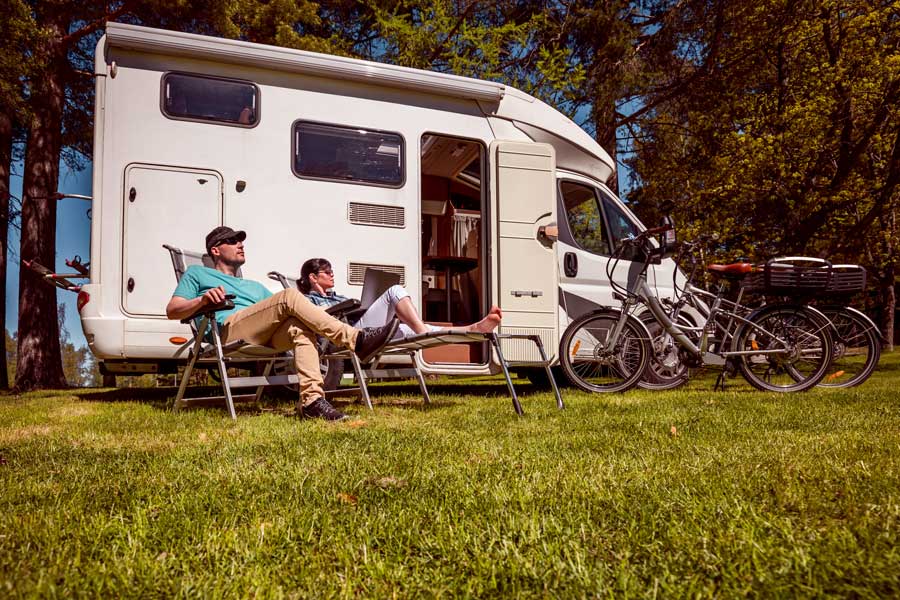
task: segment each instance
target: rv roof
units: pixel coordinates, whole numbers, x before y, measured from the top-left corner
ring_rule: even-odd
[[[330,78],[345,79],[463,99],[478,101],[483,111],[488,115],[535,127],[547,133],[545,141],[556,146],[559,160],[567,145],[575,145],[601,164],[586,164],[575,158],[572,169],[590,173],[604,181],[614,170],[615,165],[603,148],[575,123],[548,105],[517,89],[494,82],[343,57],[240,41],[109,22],[106,26],[106,45],[115,47],[152,53],[203,59]]]
[[[106,25],[107,43],[115,47],[161,54],[198,58],[326,77],[368,81],[377,85],[416,89],[441,95],[476,100],[498,102],[504,97],[505,85],[469,78],[359,60],[280,47],[110,22]]]

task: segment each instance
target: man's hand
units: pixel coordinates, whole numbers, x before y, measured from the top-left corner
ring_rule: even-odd
[[[173,296],[170,300],[166,308],[166,314],[169,319],[183,319],[193,314],[202,308],[219,304],[226,299],[226,290],[221,286],[206,291],[202,296],[192,299],[183,298],[178,296]]]
[[[205,305],[209,306],[219,304],[225,300],[226,293],[224,287],[219,286],[206,291],[201,298],[203,299]]]

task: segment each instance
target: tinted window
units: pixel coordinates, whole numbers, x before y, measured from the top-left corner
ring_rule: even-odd
[[[618,247],[619,241],[630,236],[636,236],[641,232],[620,207],[610,198],[603,194],[602,199],[613,243]],[[638,249],[632,246],[628,249],[623,257],[628,260],[643,260]]]
[[[259,92],[256,86],[248,82],[174,73],[165,74],[163,82],[163,96],[162,103],[164,114],[173,118],[197,120],[246,126],[252,126],[257,123],[259,115]]]
[[[600,255],[609,255],[609,246],[607,241],[603,219],[594,189],[589,186],[569,181],[561,181],[560,186],[569,227],[575,241],[581,248]]]
[[[388,186],[401,186],[404,180],[403,167],[403,139],[397,134],[339,126],[300,122],[294,125],[294,172],[301,177],[360,182]]]

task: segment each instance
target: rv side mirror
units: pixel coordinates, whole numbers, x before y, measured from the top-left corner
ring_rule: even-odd
[[[660,234],[659,243],[658,255],[660,259],[668,258],[674,254],[677,242],[674,221],[671,216],[667,215],[660,220],[660,227],[664,227],[668,228],[664,232]]]

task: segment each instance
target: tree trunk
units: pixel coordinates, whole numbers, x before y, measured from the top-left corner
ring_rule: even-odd
[[[885,338],[886,350],[893,351],[894,347],[895,324],[896,310],[896,285],[895,281],[896,271],[892,263],[885,268],[884,275],[881,282],[882,286],[882,304],[884,312],[882,320],[882,332]]]
[[[6,288],[8,245],[10,192],[10,179],[12,155],[12,121],[8,114],[0,113],[0,332],[6,332],[6,306],[7,292]],[[4,349],[4,362],[0,371],[0,389],[9,389],[8,357]]]
[[[49,48],[45,71],[32,78],[32,113],[27,141],[23,186],[20,257],[24,260],[35,260],[51,270],[55,269],[55,246],[57,201],[54,196],[57,191],[61,143],[61,127],[65,96],[63,77],[68,68],[65,52],[62,48]],[[18,391],[66,387],[62,365],[57,314],[56,288],[44,283],[38,275],[23,264],[20,269],[19,290],[18,357],[15,387]]]
[[[619,193],[619,185],[618,181],[619,173],[618,165],[616,163],[617,154],[616,121],[616,115],[615,102],[611,100],[595,103],[592,109],[592,119],[594,123],[596,134],[596,140],[610,156],[615,166],[615,173],[606,184],[617,196]]]

